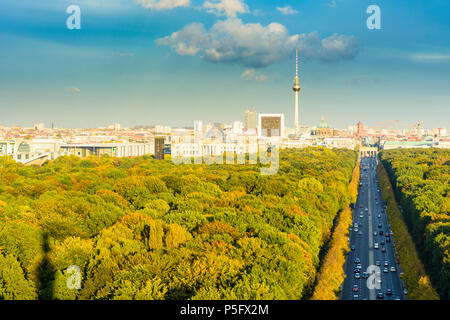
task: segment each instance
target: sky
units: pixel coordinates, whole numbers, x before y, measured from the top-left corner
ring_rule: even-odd
[[[285,113],[286,126],[293,126],[294,98],[292,87],[295,74],[295,48],[300,50],[300,121],[302,125],[315,126],[323,115],[331,127],[345,128],[360,121],[369,126],[392,126],[394,120],[399,120],[399,126],[407,128],[421,120],[425,128],[450,127],[450,0],[390,0],[111,0],[0,0],[0,125],[7,126],[17,125],[28,126],[38,123],[60,127],[96,127],[119,122],[122,126],[149,125],[190,126],[196,120],[207,122],[243,121],[245,109],[252,108],[263,113]],[[65,12],[70,5],[78,5],[81,11],[81,29],[68,29],[66,21],[72,14]],[[371,15],[366,12],[369,4],[380,7],[381,29],[368,29],[366,21]]]

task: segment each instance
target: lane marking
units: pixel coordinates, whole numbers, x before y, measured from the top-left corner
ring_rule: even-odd
[[[371,170],[368,181],[368,204],[369,226],[369,265],[373,265],[374,263],[373,241],[373,235],[372,216],[371,195],[371,187],[372,171],[372,167]],[[375,289],[369,289],[369,300],[375,300],[376,296],[376,294]]]

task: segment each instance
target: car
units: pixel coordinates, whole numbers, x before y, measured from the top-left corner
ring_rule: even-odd
[[[385,234],[386,238],[390,237],[390,233],[387,233]]]
[[[360,208],[363,208],[363,205],[360,205]]]
[[[375,199],[376,200],[378,200],[377,196]]]
[[[385,267],[388,267],[389,266],[389,262],[387,261],[385,261],[384,264]]]
[[[384,273],[388,273],[389,271],[387,267],[386,266],[383,270]]]
[[[378,243],[374,243],[374,249],[378,249],[379,247]]]
[[[382,228],[382,224],[378,224],[378,228]]]
[[[382,240],[380,243],[381,245],[385,245],[385,241]]]
[[[377,294],[377,298],[380,299],[384,299],[384,297],[383,292],[382,294],[381,292]]]
[[[379,215],[376,217],[381,218],[381,214],[377,214]]]
[[[354,245],[351,245],[350,249],[353,251],[356,249]]]
[[[380,266],[381,265],[380,261],[376,261],[375,264],[376,266]]]
[[[355,258],[355,263],[358,264],[361,262],[360,258],[358,257]]]
[[[396,296],[395,300],[401,300],[399,296]]]
[[[396,272],[396,268],[393,266],[391,266],[390,271],[392,272]]]
[[[368,279],[368,273],[367,272],[363,272],[362,277],[364,279]]]
[[[358,285],[354,285],[353,288],[353,292],[358,292],[359,290]]]
[[[376,232],[374,232],[374,236],[377,236],[379,234]]]
[[[391,242],[391,240],[388,236],[388,238],[386,238],[386,242],[389,242],[387,243]]]
[[[362,214],[358,217],[363,218],[364,216]]]
[[[381,252],[385,253],[386,252],[386,248],[383,247],[381,250]]]
[[[358,232],[359,230],[356,226],[354,229],[354,232]]]
[[[408,290],[405,288],[403,291],[404,296],[405,295],[408,295]]]
[[[359,300],[359,298],[358,294],[354,294],[353,297],[354,300]]]
[[[354,276],[355,278],[356,279],[360,279],[361,277],[359,272],[357,274],[356,272]]]
[[[365,211],[368,211],[368,208],[365,208]]]
[[[361,270],[362,268],[361,264],[357,264],[356,267],[357,269]]]
[[[358,223],[354,223],[354,228],[358,228]]]
[[[379,235],[383,235],[383,231],[381,229],[379,232]]]
[[[386,291],[386,295],[392,295],[393,291],[392,293],[392,289],[387,289]]]

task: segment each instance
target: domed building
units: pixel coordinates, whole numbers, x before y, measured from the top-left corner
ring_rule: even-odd
[[[334,134],[333,129],[329,127],[327,123],[324,119],[324,117],[322,114],[321,121],[316,125],[315,135],[320,136],[333,136]]]

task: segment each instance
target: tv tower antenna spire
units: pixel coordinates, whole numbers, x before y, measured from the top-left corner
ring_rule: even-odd
[[[298,129],[299,125],[299,92],[301,89],[301,87],[299,83],[298,70],[298,48],[296,48],[296,76],[295,76],[293,88],[295,100],[294,111],[294,123],[295,129]]]

